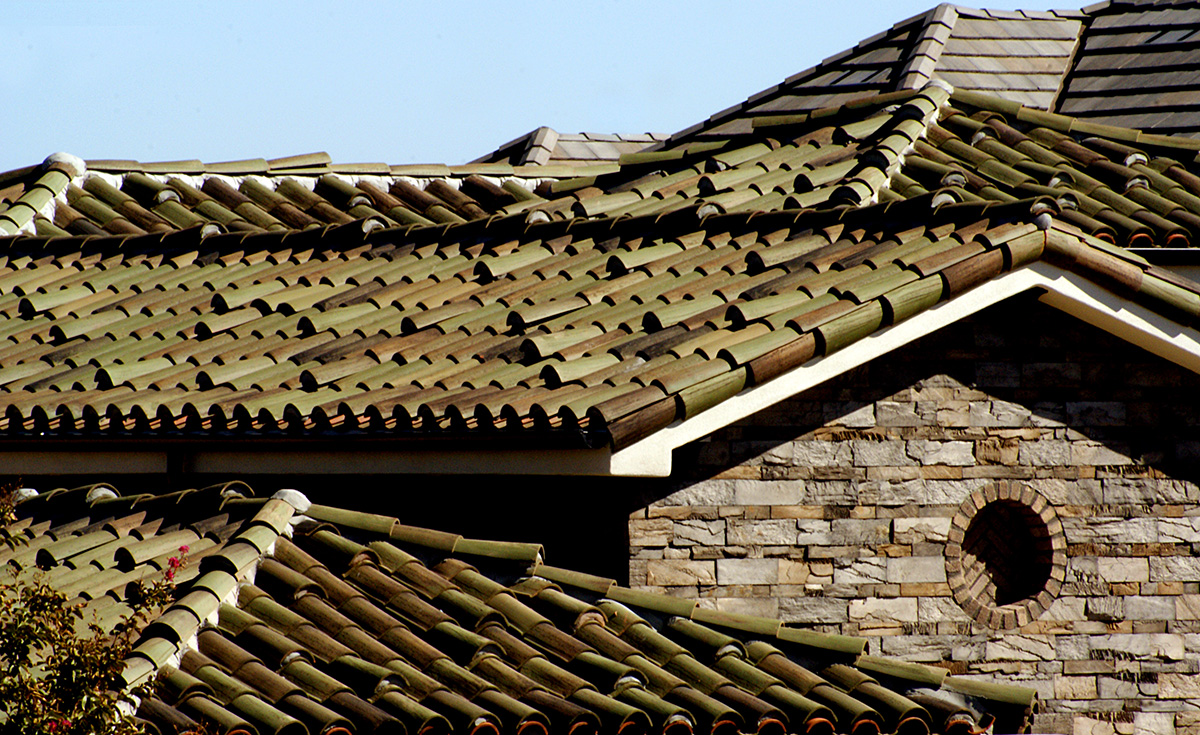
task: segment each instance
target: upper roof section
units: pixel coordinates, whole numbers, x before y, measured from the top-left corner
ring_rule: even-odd
[[[1089,15],[1088,29],[1076,54],[1076,60],[1058,101],[1058,110],[1063,113],[1099,122],[1143,129],[1166,134],[1200,136],[1200,2],[1132,2],[1119,0],[1087,8]]]
[[[475,164],[496,162],[523,165],[583,164],[616,161],[624,154],[636,152],[667,138],[666,134],[600,134],[594,133],[562,134],[544,126],[501,146],[496,150],[476,160]]]
[[[241,230],[216,215],[303,211],[254,176],[238,188],[188,185],[170,174],[70,175],[69,160],[53,161],[27,175],[28,187],[0,221],[68,203],[103,217],[75,220],[109,236],[25,236],[0,241],[0,431],[45,445],[47,437],[306,435],[356,437],[366,434],[420,441],[450,436],[488,442],[536,439],[545,446],[622,447],[868,337],[1040,258],[1055,258],[1134,299],[1188,321],[1200,312],[1200,286],[1176,279],[1120,246],[1187,248],[1200,236],[1200,183],[1194,162],[1200,142],[1087,123],[967,91],[954,96],[940,83],[801,114],[763,116],[745,134],[623,156],[622,162],[580,169],[586,176],[544,181],[525,197],[465,221],[365,228],[380,208],[342,224]],[[314,199],[308,212],[337,211],[331,202],[374,201],[364,179],[324,174],[315,181],[344,200]],[[137,234],[113,228],[143,214],[195,213],[196,225]],[[244,195],[240,210],[184,195],[205,188]],[[278,186],[308,192],[288,176]]]
[[[122,497],[106,486],[56,490],[21,501],[8,531],[27,543],[0,551],[0,562],[21,579],[41,579],[81,606],[84,624],[94,620],[106,631],[128,616],[138,582],[173,577],[176,596],[143,630],[121,672],[127,687],[158,677],[158,692],[142,700],[137,714],[153,733],[213,732],[229,735],[451,735],[690,735],[968,734],[994,726],[999,733],[1026,730],[1037,698],[1034,689],[870,655],[867,639],[825,634],[769,619],[709,609],[696,601],[622,587],[612,580],[546,565],[539,544],[479,540],[407,525],[391,517],[313,504],[294,490],[258,499],[242,482],[160,495]]]
[[[1200,88],[1196,84],[1200,45],[1200,4],[1192,0],[1159,3],[1152,0],[1116,0],[1075,11],[986,11],[945,4],[893,26],[787,80],[670,137],[675,142],[746,132],[754,117],[801,112],[837,105],[868,93],[919,88],[933,78],[943,79],[960,90],[986,93],[1033,108],[1056,111],[1113,125],[1171,134],[1200,135]]]

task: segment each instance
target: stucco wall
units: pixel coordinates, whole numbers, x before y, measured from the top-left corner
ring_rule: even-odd
[[[1041,693],[1037,732],[1200,732],[1200,488],[1195,484],[1200,453],[1200,381],[1194,375],[1025,298],[984,313],[712,436],[676,457],[688,476],[630,517],[630,584],[700,599],[718,609],[764,615],[826,631],[867,636],[871,652],[946,666],[958,673],[1027,682]],[[988,592],[988,581],[999,581],[1002,604]]]

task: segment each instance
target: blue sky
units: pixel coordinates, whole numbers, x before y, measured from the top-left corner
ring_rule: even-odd
[[[927,0],[792,0],[785,2],[628,2],[621,0],[586,2],[285,2],[40,0],[7,6],[8,40],[0,48],[5,108],[0,124],[6,144],[0,151],[0,172],[40,161],[51,152],[64,150],[86,158],[122,158],[142,160],[267,158],[323,150],[340,162],[465,162],[543,124],[564,132],[675,132],[933,5]],[[1064,3],[992,2],[987,7],[1047,9]]]

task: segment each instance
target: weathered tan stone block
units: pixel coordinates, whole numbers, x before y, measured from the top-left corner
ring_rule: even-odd
[[[886,624],[895,623],[917,623],[917,600],[913,598],[904,598],[884,599],[870,598],[851,600],[849,607],[849,619],[864,623]]]
[[[859,585],[880,583],[886,581],[887,569],[885,559],[877,558],[866,558],[854,560],[838,561],[834,563],[834,584]]]
[[[733,504],[734,495],[734,481],[717,479],[699,482],[678,491],[657,502],[660,505],[691,506],[720,506]]]
[[[920,471],[921,477],[925,479],[938,479],[942,480],[951,479],[961,479],[965,473],[964,467],[936,465],[938,466],[921,466]]]
[[[881,544],[876,547],[877,553],[883,556],[891,558],[904,557],[912,555],[912,546],[904,544]]]
[[[1164,556],[1149,559],[1149,580],[1171,582],[1193,582],[1200,581],[1200,557],[1188,556]]]
[[[848,621],[848,603],[845,599],[830,598],[819,596],[803,597],[780,598],[779,603],[779,619],[783,622],[789,622],[826,625],[844,623]]]
[[[1147,590],[1143,594],[1153,594],[1175,596],[1183,594],[1185,582],[1179,581],[1161,581],[1163,582],[1151,583],[1154,587],[1153,591]]]
[[[710,561],[670,560],[650,560],[647,565],[647,584],[653,586],[688,586],[716,584],[715,563]]]
[[[1184,644],[1182,636],[1171,634],[1119,634],[1093,636],[1089,639],[1092,651],[1102,651],[1117,655],[1152,658],[1156,658],[1168,661],[1178,661],[1184,659]]]
[[[1088,700],[1097,698],[1097,691],[1096,678],[1089,676],[1062,676],[1054,678],[1054,698],[1059,699]]]
[[[1158,676],[1158,697],[1162,699],[1200,699],[1200,675],[1192,674],[1163,673]]]
[[[669,518],[678,520],[690,518],[699,516],[694,515],[698,509],[685,506],[652,506],[644,510],[646,515],[641,517],[660,518]]]
[[[788,506],[770,506],[771,518],[816,519],[823,519],[825,516],[825,508],[822,506],[808,505],[792,505]]]
[[[1100,557],[1096,559],[1097,572],[1104,581],[1111,582],[1145,582],[1150,580],[1150,568],[1149,561],[1144,558],[1126,558]]]
[[[892,558],[887,560],[887,581],[895,583],[942,583],[946,582],[945,562],[942,557],[925,556],[919,557]]]
[[[996,660],[1029,661],[1046,661],[1058,659],[1051,636],[1010,635],[1006,635],[1001,638],[988,641],[985,648],[986,658]]]
[[[842,467],[852,463],[852,453],[849,445],[842,442],[827,441],[797,440],[792,443],[792,463],[798,466],[809,467]]]
[[[728,480],[762,480],[762,470],[760,466],[735,465],[737,466],[728,468],[713,476],[715,479]]]
[[[787,559],[781,559],[778,563],[778,580],[780,585],[802,585],[808,582],[810,578],[810,565],[805,562]]]
[[[1018,458],[1018,443],[1016,439],[991,436],[975,442],[974,454],[977,461],[982,464],[1007,465],[1016,465]]]
[[[928,542],[945,542],[952,519],[944,517],[917,517],[915,518],[896,518],[893,522],[893,538],[896,543],[905,544]]]
[[[717,583],[722,585],[739,584],[754,585],[778,583],[778,575],[779,559],[717,559],[716,564]]]
[[[656,519],[634,520],[629,521],[629,541],[631,546],[640,547],[649,547],[665,546],[670,542],[674,524],[669,518],[657,518]]]
[[[1189,621],[1200,620],[1200,594],[1181,594],[1176,600],[1176,619]]]
[[[1090,717],[1082,716],[1075,716],[1072,723],[1073,726],[1072,735],[1116,735],[1116,730],[1114,725],[1110,722],[1095,719]]]
[[[724,546],[726,542],[725,521],[684,520],[676,522],[673,527],[672,544],[680,547],[701,546]]]
[[[853,457],[853,465],[861,467],[889,467],[916,466],[917,462],[906,454],[904,443],[895,441],[865,441],[859,440],[851,442]]]
[[[797,521],[788,519],[776,519],[774,520],[728,520],[726,534],[729,543],[742,546],[776,545],[790,546],[796,544],[797,538]]]
[[[946,583],[928,582],[922,583],[900,583],[900,595],[904,597],[948,597],[952,595],[951,587]]]

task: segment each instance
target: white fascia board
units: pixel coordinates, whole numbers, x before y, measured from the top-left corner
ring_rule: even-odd
[[[676,423],[612,455],[609,471],[612,475],[664,477],[671,473],[673,450],[714,432],[993,305],[1033,288],[1046,291],[1040,300],[1194,372],[1200,373],[1200,332],[1182,326],[1069,271],[1042,260],[991,280],[962,295],[929,309],[897,325],[879,331],[827,357],[818,358],[771,381],[744,392],[692,418]]]

